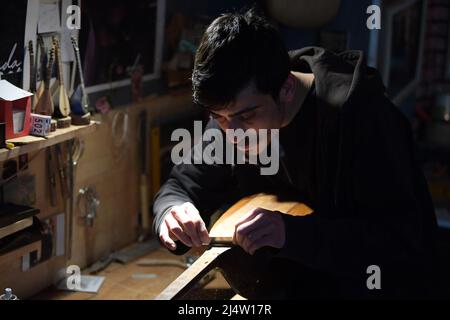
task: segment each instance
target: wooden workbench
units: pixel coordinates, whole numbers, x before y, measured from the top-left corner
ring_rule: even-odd
[[[180,261],[184,261],[184,256],[176,256],[161,248],[125,265],[114,262],[97,275],[105,276],[105,280],[98,293],[87,293],[63,291],[53,288],[49,288],[38,294],[32,299],[69,300],[150,300],[154,298],[178,276],[184,270],[178,267],[172,266],[140,266],[136,263],[141,259],[175,259]],[[235,295],[220,273],[216,273],[216,278],[206,285],[204,289],[194,290],[185,298],[189,299],[227,299],[234,298]]]
[[[101,203],[97,211],[97,216],[92,227],[87,227],[80,217],[84,214],[75,205],[72,223],[71,256],[55,256],[23,272],[22,267],[22,256],[27,253],[21,250],[0,258],[0,290],[10,286],[16,294],[23,299],[32,297],[51,285],[55,277],[62,268],[69,265],[77,265],[82,269],[113,252],[128,246],[137,239],[137,217],[140,209],[139,202],[140,153],[142,149],[138,138],[139,116],[142,111],[147,111],[148,120],[153,125],[160,125],[171,121],[197,115],[193,105],[190,91],[184,92],[171,92],[166,95],[145,97],[141,102],[115,108],[105,115],[97,114],[92,117],[95,122],[92,126],[64,129],[59,129],[47,139],[38,138],[28,145],[18,145],[12,150],[3,149],[0,153],[0,166],[6,160],[15,159],[22,154],[28,154],[28,169],[20,173],[21,176],[31,176],[34,180],[33,197],[35,201],[29,205],[40,209],[38,219],[45,220],[59,214],[68,212],[60,195],[59,182],[57,186],[57,203],[54,207],[49,204],[48,179],[46,172],[46,155],[45,148],[57,144],[61,144],[64,152],[64,141],[77,137],[84,142],[84,152],[75,169],[74,178],[75,201],[78,196],[78,190],[85,187],[94,187]],[[128,141],[125,146],[118,148],[111,137],[114,117],[123,112],[127,113],[129,120]]]

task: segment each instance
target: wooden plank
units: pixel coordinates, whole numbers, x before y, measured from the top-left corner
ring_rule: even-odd
[[[93,121],[90,125],[82,126],[71,126],[67,128],[58,129],[46,138],[41,137],[27,136],[8,140],[6,141],[18,145],[11,150],[7,149],[0,149],[0,162],[19,156],[23,154],[29,153],[72,139],[81,135],[93,132],[97,129],[98,123]]]
[[[16,222],[2,228],[0,228],[0,239],[1,239],[9,235],[24,229],[32,225],[33,221],[32,217],[28,218],[26,218],[22,220],[16,221]]]
[[[0,255],[0,258],[3,260],[1,261],[17,259],[31,252],[36,251],[38,252],[38,259],[40,258],[41,252],[41,247],[42,245],[40,240],[28,244],[15,250],[13,250],[4,254]]]
[[[174,281],[159,294],[154,300],[173,300],[183,298],[183,294],[184,295],[191,289],[192,285],[199,281],[205,274],[215,267],[214,263],[217,258],[223,253],[229,250],[232,247],[212,247],[206,251],[186,270]]]

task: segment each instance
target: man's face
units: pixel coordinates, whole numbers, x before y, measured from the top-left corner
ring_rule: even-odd
[[[281,125],[281,121],[282,117],[279,106],[270,94],[264,94],[258,91],[253,83],[241,90],[234,101],[228,105],[222,107],[217,110],[211,110],[211,116],[215,119],[222,130],[233,129],[231,130],[241,129],[245,131],[248,129],[254,129],[258,132],[259,129],[279,129]],[[269,131],[265,142],[260,139],[258,145],[248,145],[246,142],[244,150],[251,153],[260,153],[270,142],[270,133]],[[239,145],[239,138],[228,141]]]

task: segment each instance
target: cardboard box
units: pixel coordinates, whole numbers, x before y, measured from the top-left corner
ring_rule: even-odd
[[[51,116],[42,115],[38,114],[31,113],[31,116],[30,135],[39,136],[45,137],[49,135],[51,130]]]

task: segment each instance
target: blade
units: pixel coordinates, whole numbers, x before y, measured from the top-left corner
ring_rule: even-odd
[[[233,238],[231,237],[210,237],[210,241],[209,245],[212,246],[233,246]]]

